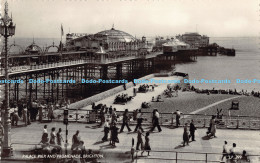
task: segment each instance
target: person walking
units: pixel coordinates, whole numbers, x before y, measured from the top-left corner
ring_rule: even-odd
[[[176,114],[176,127],[178,128],[180,124],[180,119],[182,112],[179,111],[179,110],[175,110],[177,111],[173,113]]]
[[[138,130],[140,128],[142,131],[143,133],[144,131],[142,127],[143,118],[142,117],[141,109],[139,109],[139,111],[137,115],[137,124],[135,129],[134,132],[137,132],[137,128]]]
[[[190,130],[189,128],[190,132],[190,135],[192,139],[192,141],[196,141],[195,138],[195,130],[197,130],[194,124],[194,122],[192,118],[190,125]]]
[[[104,125],[104,138],[103,136],[102,141],[108,141],[108,136],[110,128],[109,121],[109,119],[107,119]]]
[[[48,113],[48,120],[51,120],[51,123],[54,118],[54,114],[53,111],[54,107],[52,104],[49,108]]]
[[[115,143],[119,143],[118,134],[118,129],[120,129],[116,126],[116,122],[114,122],[112,128],[111,127],[111,132],[112,146],[116,147],[115,144]]]
[[[73,150],[80,145],[80,139],[79,135],[79,131],[78,129],[74,135],[73,135],[72,139],[72,143],[71,150]]]
[[[237,156],[238,152],[237,153],[236,143],[233,143],[232,148],[230,150],[230,158],[231,160],[235,160]]]
[[[117,117],[116,108],[114,108],[112,112],[112,122],[117,122]]]
[[[18,108],[14,108],[14,110],[12,118],[12,125],[15,126],[13,125],[18,126],[18,122],[19,118],[18,113]]]
[[[43,131],[43,135],[45,133],[48,133],[47,129],[47,125],[44,125]]]
[[[141,150],[143,150],[143,142],[142,135],[143,137],[143,132],[140,127],[137,132],[137,139],[136,150],[140,150],[139,147],[141,144]]]
[[[150,144],[150,138],[149,137],[150,133],[148,132],[147,132],[145,137],[145,141],[144,150],[142,153],[142,155],[144,151],[147,151],[149,157],[151,155],[149,154],[151,149]]]
[[[225,156],[226,158],[228,155],[227,145],[227,141],[224,141],[223,150],[222,154],[223,153],[221,160],[222,162]]]
[[[36,117],[38,113],[38,104],[36,100],[33,100],[31,104],[31,119],[32,121],[36,121]]]
[[[212,116],[211,123],[210,121],[211,125],[211,131],[210,129],[211,136],[216,137],[215,133],[216,135],[216,124],[215,120],[216,116]]]
[[[54,126],[51,130],[50,137],[50,144],[55,145],[56,143],[55,142],[56,136],[55,129]]]
[[[123,132],[124,127],[126,126],[129,132],[131,132],[132,131],[129,126],[128,121],[129,123],[129,118],[128,109],[125,109],[125,111],[123,115],[123,121],[120,132]]]
[[[189,124],[185,123],[183,137],[183,146],[185,146],[185,142],[188,146],[189,144],[189,136],[188,129],[188,125]]]
[[[103,106],[100,112],[100,128],[102,126],[105,121],[105,115],[104,108]]]
[[[57,143],[60,147],[61,145],[61,141],[65,142],[64,141],[62,135],[61,131],[62,133],[62,129],[60,127],[59,130],[57,134]]]
[[[152,119],[153,126],[150,131],[151,131],[152,133],[155,128],[156,127],[157,127],[159,132],[161,132],[162,131],[160,126],[159,123],[159,113],[157,109],[156,108],[153,112],[153,121]]]
[[[4,140],[4,128],[2,124],[2,122],[0,119],[0,145],[2,145],[2,143]]]

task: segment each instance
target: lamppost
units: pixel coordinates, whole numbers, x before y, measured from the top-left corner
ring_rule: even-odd
[[[9,80],[8,69],[8,38],[9,36],[13,36],[15,33],[15,25],[13,25],[12,19],[12,15],[11,18],[8,16],[8,6],[7,1],[5,4],[4,15],[0,20],[0,33],[4,38],[4,45],[5,59],[4,63],[5,71],[5,79],[8,81]],[[11,123],[9,109],[9,93],[8,82],[7,82],[5,84],[5,101],[4,106],[5,104],[4,110],[5,108],[4,117],[4,134],[3,151],[2,156],[7,157],[8,157],[12,154],[11,149],[11,134],[10,136]]]

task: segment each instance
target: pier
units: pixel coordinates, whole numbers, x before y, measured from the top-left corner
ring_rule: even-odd
[[[208,46],[202,47],[199,48],[199,52],[198,54],[203,56],[207,55],[205,56],[217,56],[217,54],[231,56],[235,56],[236,52],[235,49],[232,48],[232,49],[227,48],[219,46],[218,44],[214,43],[209,45]]]
[[[178,53],[171,55],[165,55],[160,52],[149,52],[141,50],[125,50],[107,53],[99,53],[103,49],[98,50],[72,51],[61,51],[58,46],[52,45],[43,50],[33,42],[32,44],[18,54],[11,54],[9,57],[9,76],[10,80],[16,80],[20,79],[24,83],[15,83],[9,84],[9,87],[11,104],[18,103],[25,100],[30,101],[34,100],[59,103],[66,98],[70,99],[74,101],[72,97],[76,97],[78,100],[93,95],[97,92],[106,90],[119,84],[111,84],[93,83],[87,84],[81,83],[81,79],[116,79],[114,80],[124,79],[130,82],[134,79],[156,72],[161,71],[161,69],[170,70],[175,61],[184,59],[189,60],[196,60],[196,52]],[[46,81],[46,78],[53,81],[58,80],[73,80],[76,82],[67,84],[61,83],[42,82],[31,83],[28,81]],[[1,69],[0,79],[4,81],[4,70]],[[49,52],[49,48],[56,48],[56,52]],[[1,57],[1,62],[4,63],[6,57]],[[9,49],[15,46],[13,43]],[[32,49],[37,49],[34,51],[30,50]]]

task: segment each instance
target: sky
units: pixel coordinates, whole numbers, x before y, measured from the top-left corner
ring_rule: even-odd
[[[144,36],[173,36],[178,34],[182,34],[186,32],[197,32],[213,37],[246,37],[259,36],[260,18],[260,12],[259,0],[8,0],[9,6],[9,15],[12,11],[13,20],[16,25],[16,33],[15,37],[55,38],[59,38],[61,34],[61,24],[63,24],[64,33],[79,33],[86,33],[93,34],[103,30],[111,29],[113,25],[115,29],[121,30],[138,37]],[[3,12],[3,6],[4,0],[1,0],[1,11]]]

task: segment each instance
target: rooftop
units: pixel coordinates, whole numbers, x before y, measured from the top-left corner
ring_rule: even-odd
[[[123,31],[117,30],[113,28],[109,29],[111,30],[106,30],[96,33],[96,35],[100,34],[101,35],[106,35],[108,36],[108,40],[111,42],[129,42],[137,40],[131,35]]]

